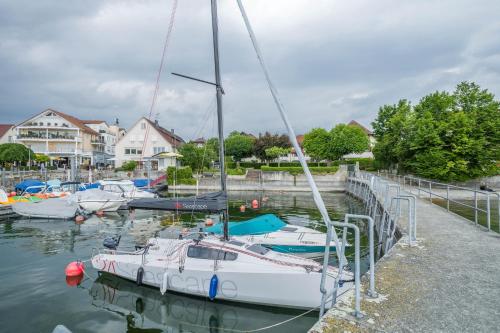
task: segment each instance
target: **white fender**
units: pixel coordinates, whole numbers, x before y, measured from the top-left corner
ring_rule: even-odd
[[[168,288],[168,273],[166,270],[163,275],[163,277],[160,289],[161,294],[164,295],[166,292]]]

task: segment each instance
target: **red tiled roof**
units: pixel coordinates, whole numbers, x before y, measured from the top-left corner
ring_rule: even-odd
[[[49,111],[52,112],[65,119],[85,132],[92,135],[99,135],[99,133],[98,133],[87,126],[85,124],[83,121],[75,117],[59,111],[49,108],[39,113],[39,115]],[[31,119],[35,117],[31,117],[30,119]],[[24,120],[23,123],[25,122]]]
[[[372,135],[372,132],[364,126],[359,123],[356,121],[355,120],[351,120],[348,124],[350,126],[355,126],[360,128],[368,135]]]
[[[0,124],[0,138],[4,136],[13,126],[16,126],[13,124]]]
[[[304,139],[304,135],[298,135],[297,134],[296,139],[299,145],[300,146],[302,147]]]
[[[173,133],[158,125],[157,123],[146,118],[143,118],[147,121],[148,121],[150,125],[158,131],[163,138],[171,144],[177,147],[181,145],[185,142],[181,137]]]
[[[100,120],[83,120],[81,121],[85,124],[97,124],[106,123],[106,121]]]
[[[202,137],[200,138],[198,138],[190,142],[194,143],[197,143],[202,144],[206,143],[206,140]]]

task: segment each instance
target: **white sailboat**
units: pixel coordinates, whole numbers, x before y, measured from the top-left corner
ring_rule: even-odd
[[[119,240],[107,238],[104,243],[107,248],[92,256],[92,264],[95,269],[102,271],[157,288],[163,293],[169,290],[185,294],[239,302],[298,308],[319,308],[323,294],[319,291],[323,271],[327,270],[325,285],[327,294],[333,294],[335,282],[339,274],[338,269],[327,265],[323,266],[312,260],[288,254],[275,252],[245,239],[237,239],[229,236],[227,204],[222,212],[223,228],[222,237],[201,233],[193,239],[169,239],[151,238],[144,248],[131,252],[117,251]],[[217,105],[221,183],[222,194],[226,195],[226,179],[224,170],[224,147],[221,80],[219,66],[218,42],[217,1],[211,0],[215,74],[215,84]],[[352,286],[352,274],[345,272],[346,280],[336,290],[337,294],[342,294]],[[317,204],[322,201],[311,177],[313,193]],[[328,218],[323,205],[319,207],[326,222]],[[307,165],[303,164],[306,175],[310,176]],[[333,230],[334,242],[339,242]],[[294,132],[286,121],[290,133]],[[291,141],[297,146],[294,136]],[[303,158],[299,152],[299,158]]]
[[[92,265],[96,269],[153,287],[160,288],[162,292],[171,291],[197,296],[207,297],[230,301],[285,307],[302,308],[318,308],[322,296],[319,287],[321,278],[322,266],[315,261],[273,251],[256,244],[231,240],[226,240],[212,236],[200,239],[169,239],[151,238],[145,248],[134,252],[125,252],[113,250],[101,250],[99,254],[92,257]],[[331,289],[327,292],[331,293],[337,273],[336,268],[328,267],[327,284]],[[352,287],[352,282],[347,282],[341,287],[340,294]],[[214,275],[218,283],[213,290]],[[346,278],[350,279],[347,273]]]
[[[135,186],[133,181],[129,180],[117,179],[107,179],[99,181],[100,187],[104,191],[119,195],[129,200],[143,198],[153,198],[157,197],[154,193],[150,192],[140,189]]]

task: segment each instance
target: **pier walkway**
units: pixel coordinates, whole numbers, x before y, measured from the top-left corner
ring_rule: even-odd
[[[416,205],[417,215],[417,233],[418,245],[409,247],[402,238],[388,254],[376,263],[376,290],[380,295],[379,300],[362,299],[361,310],[366,314],[360,321],[349,315],[349,304],[331,309],[310,332],[492,332],[500,332],[500,237],[498,233],[485,231],[475,226],[472,222],[421,199],[417,199]],[[399,228],[404,232],[407,228],[406,223],[400,220]],[[363,282],[364,291],[368,289],[367,281]]]

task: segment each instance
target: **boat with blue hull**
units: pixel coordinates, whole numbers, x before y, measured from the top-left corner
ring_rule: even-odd
[[[273,214],[265,214],[249,220],[238,222],[228,222],[228,226],[229,232],[235,240],[256,243],[277,252],[294,254],[306,257],[317,257],[322,256],[325,250],[326,238],[326,233],[314,229],[301,226],[287,224],[277,216]],[[206,233],[223,234],[223,223],[219,223],[204,229]],[[336,251],[336,246],[330,246],[330,252]]]

